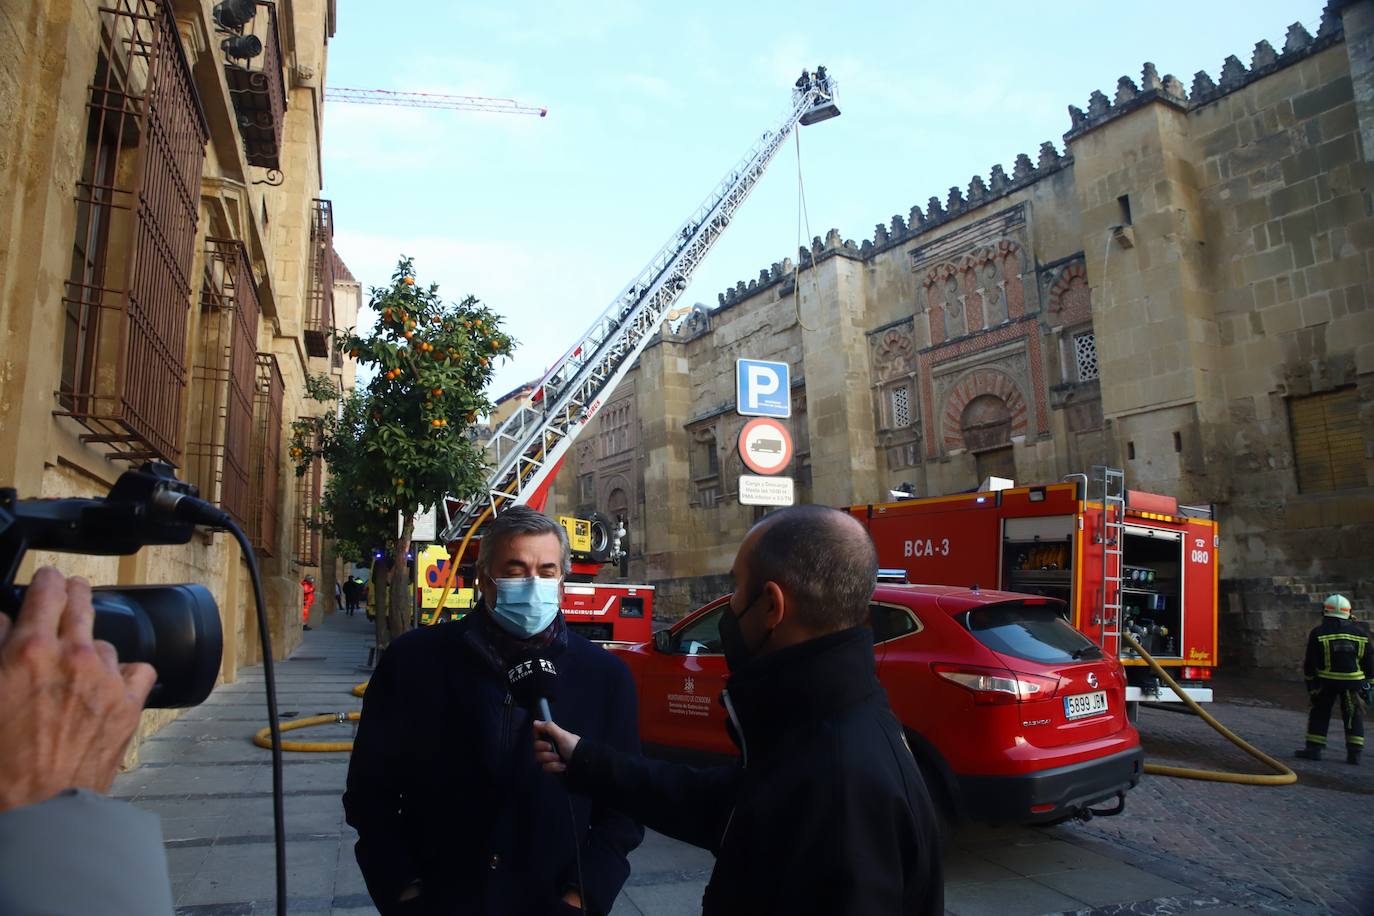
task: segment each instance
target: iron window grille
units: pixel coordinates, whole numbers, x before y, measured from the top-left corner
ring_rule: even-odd
[[[297,501],[298,513],[296,529],[296,562],[302,566],[314,566],[319,564],[321,538],[318,523],[319,513],[322,500],[323,461],[317,456],[311,462],[305,473],[297,476]],[[317,431],[311,430],[304,434],[306,448],[313,449],[317,443]]]
[[[263,556],[272,557],[278,553],[279,508],[281,499],[280,486],[280,473],[284,383],[276,357],[270,353],[257,353],[255,359],[257,373],[254,395],[250,516],[250,537],[255,550]]]
[[[76,196],[77,228],[64,298],[64,334],[57,415],[72,417],[88,430],[82,441],[107,447],[113,457],[134,461],[153,459],[179,463],[182,396],[187,383],[185,353],[201,176],[209,130],[170,8],[164,0],[111,0],[99,9],[100,49],[87,103],[87,139]]]
[[[252,451],[257,332],[260,310],[258,296],[246,247],[238,240],[206,238],[199,329],[192,366],[191,432],[186,448],[188,479],[199,486],[202,496],[220,505],[246,530],[252,513],[249,477]]]
[[[312,357],[328,357],[331,346],[330,339],[334,325],[333,301],[334,291],[333,217],[331,201],[317,199],[312,202],[311,215],[308,291],[304,339],[307,352]]]
[[[235,59],[225,55],[224,72],[238,121],[247,161],[251,165],[279,172],[283,125],[287,106],[287,98],[283,72],[283,58],[275,3],[257,0],[258,13],[241,28],[240,35],[257,37],[263,49],[257,56],[246,59]],[[269,176],[269,184],[279,183],[275,176]]]

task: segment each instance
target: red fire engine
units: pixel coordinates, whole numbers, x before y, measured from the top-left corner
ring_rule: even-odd
[[[1120,632],[1129,633],[1199,701],[1211,700],[1210,680],[1217,661],[1218,527],[1211,507],[1182,506],[1172,497],[1126,490],[1121,470],[1096,467],[1093,475],[1097,499],[1088,499],[1088,475],[1077,474],[1062,483],[983,490],[979,492],[849,507],[849,511],[866,525],[876,545],[881,567],[904,570],[909,582],[990,588],[1056,597],[1067,601],[1071,623],[1106,651],[1119,655],[1128,673],[1127,702],[1177,700],[1129,647],[1122,651]]]

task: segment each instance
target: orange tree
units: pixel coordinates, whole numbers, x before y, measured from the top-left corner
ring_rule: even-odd
[[[329,467],[329,481],[322,499],[319,524],[327,536],[339,539],[341,556],[374,556],[373,550],[384,552],[385,562],[373,564],[379,646],[413,626],[414,589],[406,565],[415,515],[423,507],[437,506],[445,495],[467,495],[480,491],[486,476],[484,455],[471,434],[477,418],[492,408],[484,393],[498,357],[508,356],[515,342],[501,330],[501,318],[471,295],[456,304],[443,302],[436,283],[424,288],[416,283],[412,259],[401,258],[389,286],[371,288],[369,306],[380,318],[368,334],[352,328],[335,334],[334,346],[373,370],[373,377],[322,418],[297,424],[290,449],[300,476],[318,455]]]

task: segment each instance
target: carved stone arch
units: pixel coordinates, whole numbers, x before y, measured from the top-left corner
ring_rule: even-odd
[[[1025,289],[1024,280],[1028,268],[1025,249],[1014,239],[1002,239],[996,244],[997,256],[1001,264],[1002,281],[1004,285],[1008,320],[1015,320],[1024,316],[1026,309]]]
[[[633,485],[629,478],[624,473],[614,473],[600,482],[600,498],[597,509],[609,515],[614,518],[617,512],[623,511],[627,522],[633,517],[636,500]],[[623,507],[619,505],[616,496],[617,492],[623,494]]]
[[[942,435],[946,451],[965,447],[963,426],[965,419],[965,410],[977,397],[990,396],[1000,399],[1005,406],[1010,424],[1010,436],[1025,435],[1028,427],[1028,404],[1016,381],[1009,375],[995,368],[981,367],[968,372],[948,391],[941,416]]]
[[[1080,261],[1075,261],[1063,267],[1058,273],[1049,289],[1049,311],[1060,316],[1060,320],[1066,324],[1086,319],[1091,316],[1091,295],[1085,265]]]
[[[910,331],[910,325],[906,324],[899,328],[891,328],[879,335],[874,345],[874,363],[875,381],[882,382],[912,372],[915,366],[915,348]]]

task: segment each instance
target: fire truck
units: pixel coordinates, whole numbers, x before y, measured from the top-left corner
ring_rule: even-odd
[[[978,492],[847,507],[873,537],[883,569],[903,571],[908,582],[997,589],[1065,599],[1072,625],[1123,662],[1128,676],[1127,702],[1133,714],[1139,701],[1177,701],[1132,649],[1122,646],[1121,633],[1127,632],[1199,702],[1211,701],[1210,681],[1217,663],[1218,527],[1212,506],[1184,506],[1172,497],[1126,489],[1120,469],[1099,467],[1059,483],[999,488],[986,483]]]
[[[715,186],[644,267],[628,283],[492,434],[487,446],[490,473],[480,493],[442,500],[446,524],[440,536],[451,558],[445,591],[471,585],[483,526],[503,510],[524,503],[542,511],[551,484],[568,449],[603,406],[659,330],[701,263],[726,229],[793,130],[839,116],[834,79],[820,68],[801,79],[792,91],[790,109],[777,126],[764,132]],[[564,613],[572,627],[601,642],[640,643],[651,639],[652,587],[613,585],[591,581],[602,564],[619,560],[618,540],[624,536],[623,520],[600,524],[594,518],[562,520],[571,537],[575,563],[564,589]],[[439,597],[435,607],[447,606],[447,596]]]

